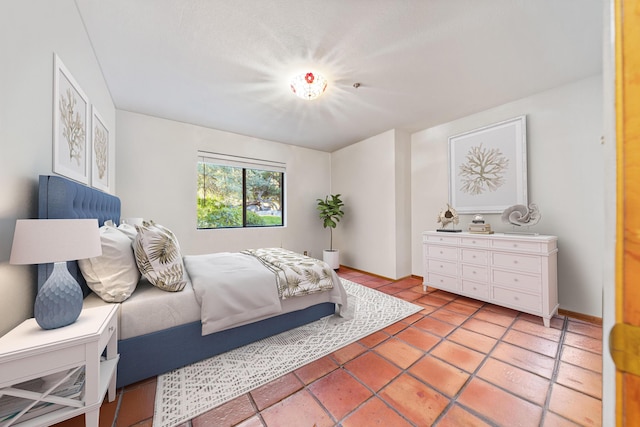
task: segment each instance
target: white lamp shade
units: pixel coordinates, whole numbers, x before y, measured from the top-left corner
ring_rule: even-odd
[[[10,259],[10,264],[40,264],[83,259],[99,256],[102,252],[98,223],[97,219],[28,219],[24,220],[17,220]]]

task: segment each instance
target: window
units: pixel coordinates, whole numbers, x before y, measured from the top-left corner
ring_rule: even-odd
[[[197,223],[198,229],[247,227],[271,227],[284,225],[284,186],[285,166],[281,163],[210,153],[199,153],[198,166]]]

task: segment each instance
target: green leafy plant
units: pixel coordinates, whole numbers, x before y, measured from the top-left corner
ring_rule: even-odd
[[[323,221],[323,228],[330,228],[331,237],[330,240],[330,250],[333,250],[332,241],[332,231],[343,216],[344,214],[342,208],[344,204],[340,198],[340,194],[326,196],[324,199],[317,199],[317,208],[319,212],[319,216]]]

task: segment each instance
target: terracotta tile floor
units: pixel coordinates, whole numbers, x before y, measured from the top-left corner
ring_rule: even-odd
[[[342,267],[339,276],[423,306],[424,310],[219,407],[186,423],[183,427],[217,426],[320,427],[337,425],[346,427],[377,426],[595,426],[601,424],[602,373],[602,331],[600,326],[563,316],[552,318],[552,328],[545,328],[540,318],[436,290],[423,291],[420,279],[410,278],[393,282]],[[156,379],[152,378],[119,390],[116,401],[102,404],[100,426],[152,426]],[[85,425],[81,416],[58,425],[67,427]]]

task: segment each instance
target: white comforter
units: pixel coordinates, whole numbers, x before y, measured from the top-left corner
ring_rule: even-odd
[[[201,307],[202,332],[203,336],[266,316],[275,315],[282,311],[275,275],[253,256],[240,253],[216,253],[212,254],[184,256],[185,267],[189,275],[197,300]],[[347,295],[334,272],[337,283],[328,300],[346,306]]]
[[[200,305],[202,328],[202,335],[205,335],[248,323],[285,312],[302,309],[323,302],[332,302],[338,305],[338,315],[347,309],[347,293],[335,272],[331,271],[334,287],[327,291],[281,300],[278,291],[276,275],[254,256],[235,252],[223,252],[213,254],[184,256],[185,268],[189,275],[196,299]]]

